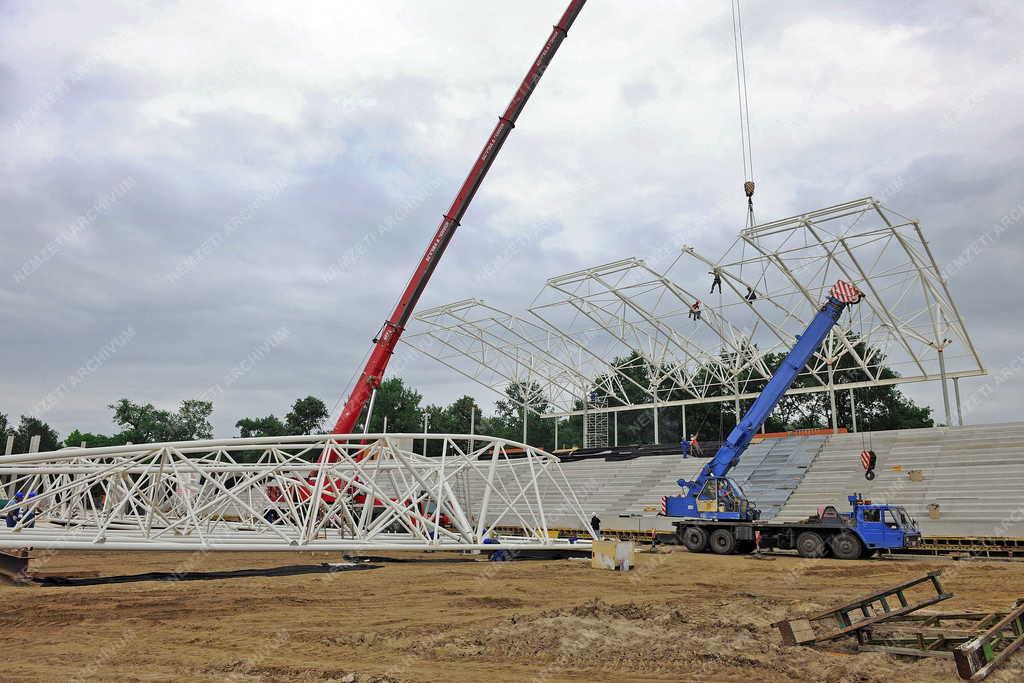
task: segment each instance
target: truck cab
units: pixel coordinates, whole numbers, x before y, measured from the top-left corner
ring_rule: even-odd
[[[874,504],[855,495],[848,498],[854,510],[848,515],[866,548],[874,550],[883,549],[897,549],[911,547],[918,544],[921,534],[916,522],[902,506]]]

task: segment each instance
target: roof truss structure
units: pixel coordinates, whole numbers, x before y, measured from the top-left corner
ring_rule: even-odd
[[[804,379],[792,394],[941,379],[940,354],[945,360],[945,377],[979,376],[986,372],[918,223],[869,197],[744,229],[721,257],[712,258],[687,245],[663,273],[638,258],[628,258],[548,279],[523,316],[501,311],[478,300],[466,300],[424,311],[415,317],[419,330],[406,337],[407,343],[473,380],[500,393],[513,381],[538,387],[537,402],[549,416],[587,413],[586,399],[596,390],[611,399],[608,411],[751,398],[773,372],[773,359],[789,351],[839,278],[855,284],[867,297],[838,323],[804,371]],[[721,291],[714,294],[695,293],[695,272],[708,283],[715,271],[721,278]],[[690,317],[690,307],[701,300],[700,319]],[[836,368],[857,370],[838,374]]]

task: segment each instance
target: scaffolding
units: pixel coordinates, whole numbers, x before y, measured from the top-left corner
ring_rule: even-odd
[[[608,397],[592,391],[587,401],[588,412],[585,417],[584,439],[583,444],[585,448],[600,448],[609,446],[609,428]]]

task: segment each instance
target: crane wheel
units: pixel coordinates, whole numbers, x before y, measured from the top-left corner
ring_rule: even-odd
[[[833,536],[830,540],[833,553],[839,559],[850,560],[862,558],[864,549],[863,544],[857,536],[848,532],[843,532]]]
[[[820,558],[825,556],[827,549],[825,542],[818,533],[810,531],[804,531],[797,538],[796,544],[799,556],[807,558]]]
[[[736,538],[730,530],[722,528],[723,529],[717,529],[710,534],[709,543],[712,552],[722,555],[726,555],[735,553],[737,545]]]
[[[690,526],[685,528],[682,534],[681,542],[688,551],[693,552],[705,552],[708,547],[708,534],[703,528]]]

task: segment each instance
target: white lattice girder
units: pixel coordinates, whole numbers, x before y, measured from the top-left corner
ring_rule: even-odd
[[[589,533],[588,521],[556,458],[536,448],[485,436],[430,434],[373,434],[365,435],[326,435],[176,442],[60,451],[0,457],[1,497],[10,499],[0,512],[16,524],[0,527],[0,548],[102,549],[117,550],[323,550],[559,548],[566,542],[548,538],[548,515],[573,519]],[[425,440],[442,453],[439,457],[423,457],[408,446]],[[500,544],[484,544],[499,526],[504,529]]]

